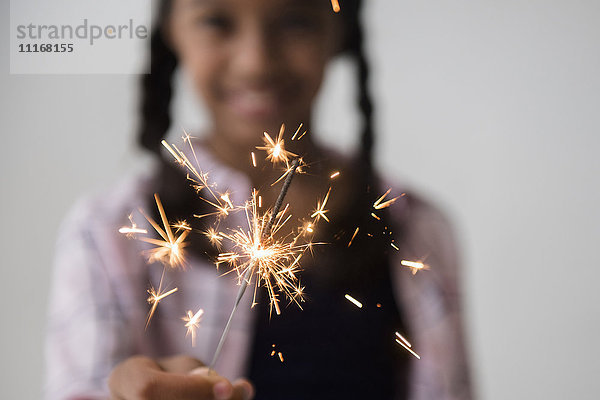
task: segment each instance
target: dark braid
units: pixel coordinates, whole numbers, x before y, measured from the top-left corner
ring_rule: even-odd
[[[342,5],[340,15],[343,19],[345,27],[345,34],[343,46],[343,51],[355,59],[357,65],[358,97],[358,105],[362,115],[362,125],[360,135],[360,152],[359,157],[367,171],[366,178],[371,179],[372,171],[373,167],[372,162],[372,156],[374,145],[374,133],[373,104],[369,88],[369,66],[364,51],[364,34],[361,19],[362,0],[347,0],[339,3]]]
[[[160,20],[151,36],[150,63],[150,70],[148,74],[143,76],[142,80],[140,133],[138,137],[141,145],[152,152],[158,154],[160,149],[160,142],[167,132],[171,124],[170,105],[173,91],[172,86],[173,75],[177,65],[177,58],[165,42],[163,30],[164,20],[168,17],[170,10],[170,1],[162,1],[160,9]]]
[[[200,200],[195,190],[191,188],[185,174],[170,158],[166,158],[161,155],[161,141],[168,132],[171,122],[170,106],[173,95],[173,77],[178,65],[177,57],[166,42],[164,29],[171,10],[171,0],[163,0],[160,5],[159,20],[151,36],[150,59],[150,69],[149,74],[143,76],[141,83],[141,117],[138,140],[141,146],[155,154],[160,161],[155,190],[160,196],[166,212],[171,220],[187,220],[193,228],[204,229],[208,221],[200,221],[194,218],[190,219],[191,214],[195,213],[204,214],[208,212],[206,203]],[[203,235],[190,235],[191,250],[201,255],[214,256],[214,250]],[[151,213],[155,220],[160,220],[156,207],[150,205]],[[154,198],[149,198],[149,205],[154,204]]]
[[[363,118],[363,122],[360,140],[361,150],[361,156],[370,173],[373,169],[372,160],[372,156],[374,149],[373,106],[369,86],[369,66],[364,51],[364,36],[361,22],[358,18],[361,12],[358,8],[355,29],[354,46],[351,48],[358,67],[358,102]],[[360,2],[358,2],[360,8]]]

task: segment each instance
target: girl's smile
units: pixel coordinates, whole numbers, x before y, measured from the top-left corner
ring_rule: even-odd
[[[282,122],[291,127],[303,122],[309,124],[313,102],[321,83],[325,66],[337,49],[338,24],[326,1],[298,0],[219,0],[175,0],[167,23],[168,39],[195,86],[196,91],[207,107],[212,118],[211,140],[219,141],[231,148],[249,148],[259,141],[263,131],[276,131]]]

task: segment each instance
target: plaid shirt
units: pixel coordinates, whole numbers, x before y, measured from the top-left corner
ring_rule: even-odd
[[[146,292],[150,285],[157,287],[162,271],[162,264],[148,264],[142,253],[152,246],[118,233],[118,228],[129,224],[128,216],[132,213],[137,227],[152,229],[136,210],[155,207],[147,202],[156,188],[152,176],[137,176],[123,181],[109,192],[81,200],[64,221],[58,237],[51,294],[46,349],[47,366],[45,394],[47,399],[95,399],[108,397],[107,377],[117,363],[137,353],[157,357],[183,353],[208,362],[212,356],[230,312],[237,291],[236,280],[219,277],[218,271],[206,260],[188,257],[186,270],[169,269],[164,281],[164,289],[179,287],[178,292],[162,300],[148,330],[145,325],[148,308]],[[410,382],[412,399],[471,399],[471,389],[463,341],[456,250],[449,227],[440,213],[422,200],[397,202],[391,209],[396,222],[411,227],[392,263],[396,297],[412,332],[411,343],[422,359],[413,361]],[[250,306],[251,296],[245,296],[236,314],[216,368],[223,375],[231,379],[243,375],[247,368],[252,337],[253,315]],[[230,190],[234,204],[241,204],[250,197],[251,186],[246,176],[220,164],[202,149],[196,149],[200,165],[223,190]],[[195,348],[185,336],[186,329],[181,318],[188,309],[195,313],[200,307],[205,310]],[[426,258],[430,270],[412,275],[409,269],[400,265],[401,259],[420,260]],[[241,213],[227,218],[230,226],[243,226]]]

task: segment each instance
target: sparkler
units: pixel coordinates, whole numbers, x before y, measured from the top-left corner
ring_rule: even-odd
[[[250,248],[250,257],[248,261],[242,265],[243,274],[233,308],[217,346],[210,368],[212,370],[219,356],[224,342],[230,328],[231,322],[237,308],[251,280],[251,276],[257,268],[265,281],[270,283],[269,274],[269,268],[277,264],[277,258],[273,259],[273,253],[274,249],[271,247],[264,247],[264,243],[265,238],[272,238],[273,228],[295,172],[299,164],[299,159],[295,159],[291,165],[291,169],[286,178],[266,225],[262,226],[263,218],[260,225],[256,222],[252,224],[255,228],[251,235],[250,242],[243,235],[236,237],[243,240],[241,243],[249,244],[253,244]],[[290,270],[280,270],[284,282],[287,282],[284,274],[294,273]],[[277,297],[271,297],[272,304],[277,305]],[[272,286],[269,289],[270,295],[273,295]],[[257,284],[261,276],[258,274]],[[236,239],[235,232],[232,238]],[[273,274],[274,278],[278,275]],[[293,264],[297,264],[295,260]]]

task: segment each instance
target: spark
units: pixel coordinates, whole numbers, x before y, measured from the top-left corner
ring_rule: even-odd
[[[312,213],[311,218],[315,218],[315,222],[316,222],[321,218],[325,219],[328,223],[330,221],[326,215],[326,213],[329,211],[324,209],[327,203],[330,194],[331,188],[332,187],[330,187],[325,197],[322,201],[323,202],[319,201],[317,203],[317,207],[314,211],[313,209],[313,215]]]
[[[282,123],[279,133],[275,139],[271,138],[271,136],[266,132],[264,132],[264,146],[257,146],[256,148],[260,150],[265,150],[267,153],[267,160],[268,160],[275,164],[282,162],[289,166],[290,157],[297,157],[297,155],[293,153],[286,150],[284,145],[283,134],[285,130],[285,125]]]
[[[377,214],[371,213],[371,216],[376,219],[379,220],[381,220],[381,218],[376,215]]]
[[[296,137],[300,131],[303,125],[303,123],[300,123],[300,124],[291,139],[292,141],[295,140]],[[307,132],[305,131],[302,135],[301,137]],[[299,137],[298,141],[300,139]]]
[[[338,13],[340,10],[340,6],[338,0],[331,0],[332,8],[335,13]]]
[[[347,246],[348,247],[350,247],[359,231],[359,227],[357,227],[354,232]]]
[[[401,260],[401,265],[411,268],[413,276],[414,275],[419,271],[422,270],[426,270],[430,267],[421,262],[410,261],[406,260]]]
[[[275,185],[286,177],[290,173],[292,169],[291,165],[288,164],[288,165],[284,172],[276,181],[271,184],[271,187]],[[298,173],[303,173],[302,167],[306,165],[302,158],[298,158],[297,161],[298,159],[299,164],[295,171],[295,173],[300,174]]]
[[[363,307],[362,303],[357,300],[348,294],[345,294],[345,298],[351,302],[359,308],[361,308]]]
[[[119,233],[126,234],[134,234],[138,233],[145,234],[147,233],[147,230],[134,227],[123,227],[119,229]]]
[[[147,215],[140,209],[140,212],[152,226],[163,240],[153,238],[141,237],[138,239],[157,246],[147,251],[149,262],[160,261],[163,265],[167,265],[171,267],[175,267],[184,265],[185,259],[185,254],[183,250],[187,243],[184,240],[192,229],[181,229],[179,234],[173,232],[171,226],[168,222],[164,209],[157,193],[154,197],[160,214],[164,229],[159,226],[152,218]]]
[[[396,244],[392,242],[391,244],[390,242],[391,248],[392,246],[395,250],[399,251],[400,250]]]
[[[196,332],[199,327],[204,311],[203,309],[199,309],[195,314],[190,310],[188,310],[186,316],[182,317],[182,319],[185,323],[185,327],[187,328],[186,337],[191,336],[192,347],[196,345],[195,344]]]
[[[220,248],[223,237],[219,235],[218,231],[213,227],[209,227],[206,231],[203,232],[205,236],[209,239],[210,243],[218,248]]]
[[[405,343],[405,339],[401,340],[398,338],[396,338],[395,341],[403,347],[414,356],[418,359],[422,359],[421,358],[411,347],[406,344]],[[410,345],[407,340],[406,343],[407,343]],[[395,333],[398,335],[399,335],[397,332]]]
[[[145,229],[138,228],[134,221],[133,222],[133,217],[131,214],[127,217],[130,221],[131,225],[129,227],[125,226],[119,229],[119,233],[125,234],[129,237],[133,237],[136,233],[145,234],[147,233],[147,230]]]
[[[173,225],[169,224],[165,211],[158,194],[154,194],[154,198],[161,218],[162,227],[152,218],[147,215],[140,208],[140,212],[154,229],[160,238],[139,237],[138,240],[155,245],[151,249],[144,251],[149,263],[157,261],[162,263],[163,269],[158,288],[151,287],[148,291],[150,295],[147,300],[151,305],[146,322],[146,328],[148,327],[157,307],[159,302],[167,296],[177,291],[177,287],[167,292],[162,292],[162,286],[166,268],[169,267],[173,268],[185,265],[185,257],[184,248],[186,245],[185,239],[192,230],[185,221],[180,221]],[[134,225],[131,216],[132,227],[136,226]],[[119,231],[123,233],[123,227]],[[177,229],[174,233],[172,228]]]
[[[279,352],[277,353],[279,358],[282,363],[284,362],[284,360],[283,356],[281,352]]]
[[[148,314],[146,322],[146,330],[149,325],[152,318],[155,312],[159,302],[166,297],[178,291],[178,288],[175,288],[163,293],[161,293],[160,285],[158,291],[152,287],[147,291],[150,296],[147,299],[147,303],[151,304],[151,308]],[[161,279],[161,286],[162,284],[162,277]]]
[[[304,253],[313,243],[299,244],[297,236],[285,235],[281,239],[275,236],[291,217],[286,216],[287,207],[276,215],[269,210],[260,214],[257,208],[257,192],[254,191],[252,199],[246,205],[246,212],[247,228],[232,229],[227,232],[221,232],[220,235],[231,244],[230,251],[220,253],[217,257],[217,265],[228,264],[232,269],[226,273],[235,272],[240,283],[244,282],[244,277],[248,274],[247,283],[251,280],[252,275],[256,276],[253,305],[256,301],[256,294],[259,287],[266,287],[269,298],[271,309],[280,314],[280,294],[300,306],[299,302],[303,300],[303,290],[296,275],[300,269],[299,262]],[[274,222],[271,229],[267,231],[267,223],[272,217]]]
[[[406,344],[407,346],[412,348],[412,347],[411,343],[398,332],[395,332],[395,333],[399,340],[400,340]]]
[[[214,212],[201,215],[193,215],[197,218],[203,218],[208,216],[215,215],[219,218],[223,218],[229,215],[230,212],[236,209],[229,199],[229,193],[219,193],[214,189],[214,185],[210,184],[208,180],[208,174],[203,172],[193,164],[184,152],[180,150],[174,145],[169,145],[164,139],[160,142],[174,158],[176,162],[186,168],[189,172],[187,178],[198,193],[204,189],[207,193],[206,197],[200,196],[200,199],[204,201],[214,208]],[[191,136],[186,134],[184,141],[188,143],[190,151],[196,164],[199,164],[194,148],[191,142]]]
[[[307,131],[304,131],[297,140],[303,139],[301,138],[305,136],[303,135],[306,135]]]
[[[406,194],[404,193],[397,197],[387,200],[385,200],[386,196],[390,193],[392,189],[390,188],[379,198],[374,202],[373,207],[373,208],[377,210],[381,209],[386,208],[395,203],[398,198],[402,197]]]
[[[257,167],[256,158],[256,157],[254,152],[251,152],[251,158],[253,167]]]
[[[341,174],[339,173],[341,172],[338,171],[334,172],[334,173],[330,175],[330,179],[333,179],[339,176]]]
[[[183,221],[179,221],[171,226],[177,230],[184,230],[191,231],[192,229],[187,223],[185,220],[181,220]]]
[[[308,233],[309,234],[314,233],[314,226],[312,222],[308,221],[304,221],[301,231],[304,233]]]

